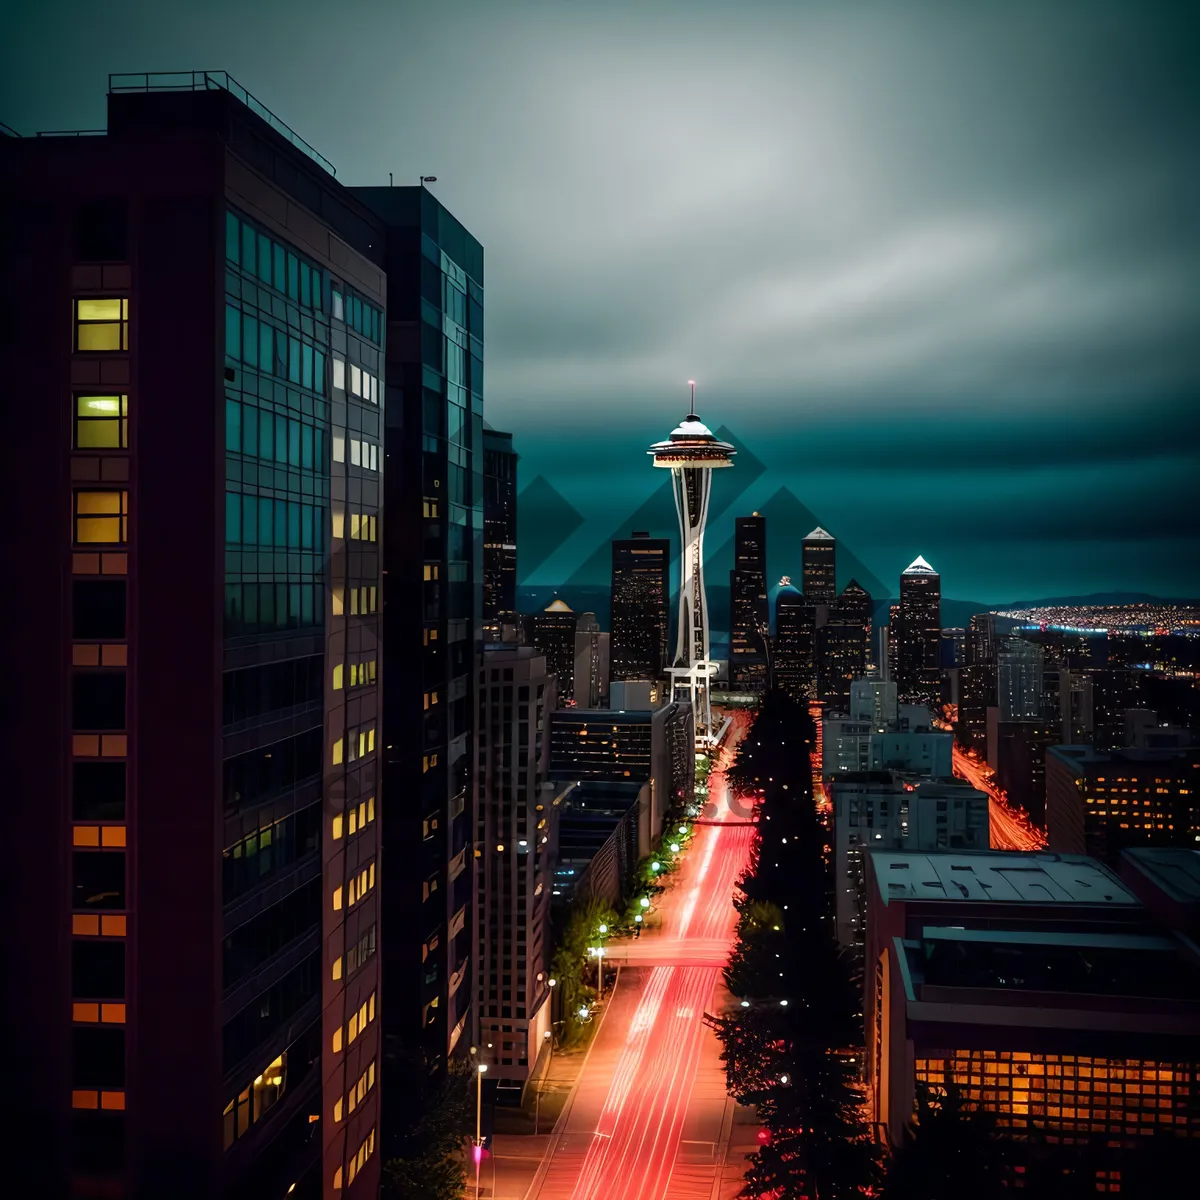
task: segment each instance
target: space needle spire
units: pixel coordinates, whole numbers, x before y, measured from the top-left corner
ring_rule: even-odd
[[[711,487],[711,470],[732,466],[733,445],[719,441],[695,413],[695,380],[689,380],[691,400],[689,413],[665,441],[656,443],[649,449],[655,467],[670,469],[681,534],[681,550],[678,635],[674,665],[668,669],[672,684],[672,699],[689,699],[693,709],[697,742],[705,741],[713,735],[709,684],[718,667],[710,658],[710,635],[704,577],[703,544]]]

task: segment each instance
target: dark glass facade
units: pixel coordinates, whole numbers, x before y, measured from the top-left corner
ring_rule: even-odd
[[[802,592],[812,604],[832,604],[836,594],[836,542],[834,538],[819,527],[802,540]]]
[[[851,682],[866,675],[869,658],[873,605],[871,595],[852,579],[830,607],[826,624],[816,631],[816,667],[818,700],[835,710],[848,710]]]
[[[517,512],[517,456],[513,448],[511,434],[485,428],[483,432],[484,482],[483,510],[484,518],[482,611],[485,623],[495,623],[500,614],[514,613],[516,600]]]
[[[636,533],[630,538],[612,541],[610,676],[613,681],[657,679],[663,675],[667,662],[668,605],[670,596],[670,540],[650,538],[646,533]]]
[[[483,247],[426,188],[356,188],[352,191],[383,223],[388,304],[385,510],[388,514],[384,554],[384,788],[401,799],[384,811],[384,1114],[385,1155],[397,1130],[390,1126],[386,1086],[407,1050],[421,1049],[435,1068],[451,1054],[465,1054],[473,1039],[471,1001],[475,988],[471,958],[475,815],[470,782],[473,759],[474,672],[482,650],[483,525],[483,334],[484,310]]]
[[[735,523],[735,565],[730,574],[730,649],[729,672],[731,685],[755,691],[762,691],[766,682],[766,643],[769,638],[769,606],[766,576],[766,518],[757,514],[746,517],[737,517]]]
[[[941,630],[940,621],[940,576],[930,568],[917,568],[915,564],[900,576],[899,620],[896,625],[897,650],[896,676],[899,698],[903,701],[937,706],[940,698],[941,684],[940,657]]]
[[[795,700],[806,702],[813,697],[815,690],[815,644],[817,608],[811,602],[786,581],[779,589],[775,599],[775,641],[774,674],[777,685]]]

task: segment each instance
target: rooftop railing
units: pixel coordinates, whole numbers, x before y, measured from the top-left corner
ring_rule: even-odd
[[[336,170],[330,162],[224,71],[193,71],[187,72],[124,74],[109,74],[109,93],[172,91],[201,91],[220,90],[228,92],[332,176],[336,176]]]

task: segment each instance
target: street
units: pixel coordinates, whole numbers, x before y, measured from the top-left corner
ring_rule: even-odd
[[[967,754],[956,745],[953,749],[953,768],[955,773],[989,796],[990,838],[991,849],[1028,851],[1045,848],[1045,836],[1009,807],[1003,792],[996,787],[987,764]]]

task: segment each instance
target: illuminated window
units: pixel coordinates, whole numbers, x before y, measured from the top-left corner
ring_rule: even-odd
[[[342,588],[334,588],[331,593],[332,611],[333,615],[338,616],[343,615],[344,611],[344,592]]]
[[[334,431],[332,439],[332,453],[333,461],[338,462],[345,462],[345,438],[343,434]]]
[[[333,361],[333,387],[345,390],[345,361],[334,356]]]
[[[339,663],[333,667],[332,682],[332,686],[333,690],[341,690],[343,686],[343,664]],[[353,685],[353,668],[352,666],[351,684]]]
[[[332,818],[332,839],[337,840],[343,836],[343,816],[340,813]]]
[[[340,765],[343,761],[343,739],[338,738],[333,744],[332,751],[332,761],[333,765]]]
[[[340,911],[342,907],[343,897],[343,888],[339,886],[333,891],[333,909],[336,911]]]
[[[333,1123],[338,1123],[342,1120],[343,1112],[343,1102],[340,1096],[335,1102],[333,1108]]]
[[[439,513],[438,505],[437,501],[427,499],[423,501],[423,516],[427,518],[434,518],[438,517]]]
[[[437,580],[439,577],[439,568],[438,564],[424,564],[424,577],[425,581]]]
[[[375,797],[371,796],[367,802],[367,818],[368,822],[375,820]]]
[[[102,544],[121,545],[127,542],[128,491],[123,490],[108,490],[104,491],[79,491],[74,494],[74,539],[76,544]]]
[[[353,395],[362,396],[362,373],[361,368],[355,365],[351,364],[350,369],[350,389]]]
[[[126,395],[115,394],[111,395],[76,395],[75,432],[74,446],[79,449],[122,449],[128,447],[128,399]]]
[[[119,352],[128,350],[128,322],[129,300],[120,298],[76,299],[75,306],[76,350],[80,352]]]
[[[342,539],[344,536],[344,512],[339,505],[334,505],[332,511],[332,536],[336,539]]]
[[[335,1171],[332,1186],[334,1190],[342,1190],[343,1184],[343,1170],[341,1166],[338,1166]],[[340,297],[338,293],[333,292],[335,302],[340,302]],[[340,316],[340,312],[335,314]]]
[[[340,1024],[333,1033],[331,1046],[333,1054],[340,1053],[343,1045],[343,1031]]]
[[[334,962],[332,966],[332,979],[335,981],[342,979],[343,959],[340,955]]]

